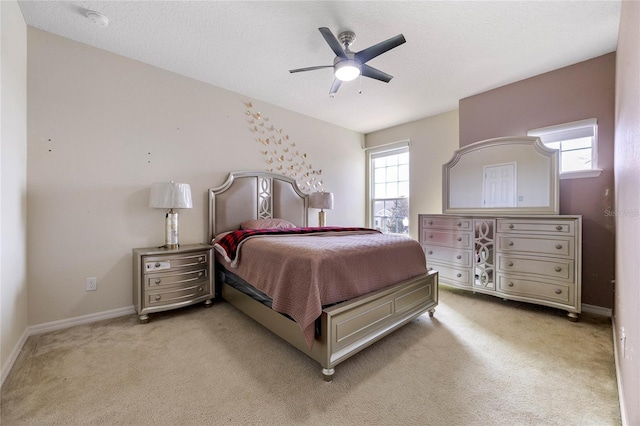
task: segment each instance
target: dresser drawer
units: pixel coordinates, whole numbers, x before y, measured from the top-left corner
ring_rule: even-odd
[[[442,231],[430,229],[423,229],[421,243],[425,245],[438,245],[456,248],[461,248],[472,249],[473,238],[471,233],[463,233]]]
[[[537,233],[541,232],[553,234],[575,235],[575,222],[567,220],[556,220],[532,219],[528,220],[524,219],[497,219],[497,232],[503,232],[526,233]]]
[[[469,267],[473,265],[472,251],[467,249],[459,249],[432,245],[428,246],[423,246],[428,265],[430,261],[440,261],[458,266],[464,266]]]
[[[422,228],[449,229],[453,229],[463,231],[473,231],[473,219],[469,218],[454,217],[440,216],[421,216],[420,221],[421,219]]]
[[[573,283],[574,277],[574,262],[572,259],[546,258],[540,257],[536,258],[498,253],[497,256],[497,262],[498,272],[509,274],[531,274],[542,278],[555,279]]]
[[[143,267],[145,273],[167,271],[198,265],[206,265],[210,259],[208,259],[208,254],[202,252],[200,253],[190,253],[179,255],[161,256],[145,256],[143,261],[144,263]]]
[[[182,302],[186,303],[190,303],[195,299],[202,296],[206,296],[210,294],[210,283],[206,280],[205,282],[195,283],[193,285],[178,289],[167,291],[153,291],[145,293],[146,297],[146,306],[151,307],[165,305],[171,305],[178,304]]]
[[[571,286],[558,283],[548,283],[540,281],[534,281],[506,276],[498,274],[498,291],[514,295],[538,299],[542,299],[554,302],[573,305],[575,296]]]
[[[575,254],[574,240],[573,237],[551,237],[531,235],[515,234],[498,234],[497,249],[502,252],[516,252],[536,254],[550,256],[558,256],[574,258]]]
[[[451,284],[472,287],[472,273],[471,268],[458,268],[443,264],[433,263],[428,266],[428,270],[436,270],[439,274],[439,280],[446,284]]]
[[[192,285],[195,282],[201,280],[207,280],[208,276],[208,272],[206,268],[196,268],[198,267],[187,270],[180,270],[173,272],[153,274],[144,274],[145,291],[152,290],[156,288],[163,287],[186,286]]]

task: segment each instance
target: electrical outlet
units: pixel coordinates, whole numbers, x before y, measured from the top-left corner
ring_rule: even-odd
[[[86,278],[86,291],[96,291],[97,289],[97,277],[90,277]]]
[[[626,335],[624,327],[621,327],[620,332],[620,336],[619,338],[621,342],[622,355],[622,359],[626,357]]]

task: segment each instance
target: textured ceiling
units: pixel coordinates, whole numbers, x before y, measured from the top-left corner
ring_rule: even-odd
[[[359,132],[366,133],[455,109],[459,99],[616,50],[620,0],[610,1],[394,1],[374,2],[283,1],[279,2],[255,1],[19,1],[20,7],[28,25],[112,52]],[[357,39],[351,49],[356,52],[402,32],[408,42],[372,60],[368,64],[394,76],[389,84],[363,77],[343,84],[334,99],[328,95],[333,78],[331,68],[290,75],[288,69],[331,64],[335,56],[317,30],[325,25],[336,35],[343,30],[355,31]],[[99,27],[86,18],[86,10],[99,11],[109,18],[108,28]]]

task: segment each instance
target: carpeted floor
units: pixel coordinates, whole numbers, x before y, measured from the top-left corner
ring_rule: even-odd
[[[241,425],[461,425],[621,425],[615,372],[610,318],[582,314],[580,323],[569,322],[561,311],[443,288],[435,318],[421,317],[337,367],[333,384],[323,383],[319,365],[222,301],[209,309],[199,306],[153,315],[149,324],[139,324],[135,315],[80,326],[30,337],[1,390],[0,425]]]

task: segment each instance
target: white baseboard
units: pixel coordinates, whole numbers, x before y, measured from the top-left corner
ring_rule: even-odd
[[[581,306],[582,311],[585,312],[604,316],[608,317],[612,317],[612,309],[593,305],[583,304]]]
[[[28,337],[27,328],[22,334],[9,356],[9,357],[5,363],[2,367],[0,375],[0,389],[2,386],[6,378],[11,370],[21,351]]]
[[[615,318],[612,318],[613,339],[614,359],[615,368],[617,385],[621,416],[622,425],[625,426],[629,425],[626,415],[626,410],[625,401],[624,397],[619,363],[619,355],[617,341],[618,343],[617,326],[616,328]]]
[[[136,313],[133,304],[132,306],[106,311],[62,320],[45,323],[27,327],[18,341],[15,346],[6,362],[2,367],[0,379],[0,387],[1,387],[12,368],[29,336],[35,335],[79,325],[128,315]]]

